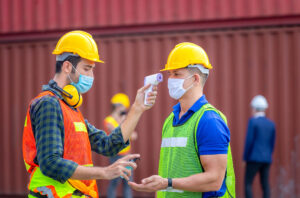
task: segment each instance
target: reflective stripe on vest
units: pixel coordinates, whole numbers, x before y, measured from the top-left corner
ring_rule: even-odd
[[[173,121],[174,115],[172,112],[166,120],[163,127],[162,134],[162,144],[160,153],[159,168],[159,175],[165,178],[179,178],[186,177],[203,172],[198,153],[196,140],[195,135],[199,121],[208,106],[204,105],[201,109],[194,113],[192,117],[184,124],[179,126],[173,127]],[[185,197],[202,197],[202,193],[197,192],[179,191],[174,190],[170,192],[171,191],[157,191],[157,198],[174,197],[178,198]],[[228,157],[228,161],[232,162],[231,153],[229,147]],[[227,178],[226,181],[227,188],[232,189],[234,184],[234,180],[229,187],[227,184]],[[230,166],[227,166],[227,173],[232,172],[234,173]]]
[[[59,198],[59,196],[57,195],[53,186],[49,186],[45,187],[39,187],[35,189],[42,195],[47,195],[48,198]]]
[[[68,181],[63,184],[51,178],[44,175],[41,171],[37,164],[34,163],[34,159],[36,156],[36,144],[33,133],[29,111],[30,111],[30,107],[33,101],[41,98],[47,95],[50,97],[55,97],[58,99],[62,111],[64,122],[64,152],[62,158],[73,161],[80,165],[87,166],[93,166],[91,154],[91,148],[86,126],[84,119],[80,111],[77,108],[77,111],[71,108],[61,100],[57,98],[52,92],[48,91],[42,93],[38,96],[32,100],[27,111],[26,122],[24,125],[23,140],[23,156],[27,171],[31,173],[31,177],[30,182],[28,186],[29,190],[42,193],[39,189],[46,189],[41,187],[51,188],[54,196],[55,192],[59,197],[63,197],[71,195],[76,189],[84,193],[93,197],[98,197],[98,192],[96,182],[95,180],[76,180],[76,183],[81,185],[81,189],[75,188],[80,185],[72,186]]]
[[[58,181],[44,175],[41,171],[39,167],[36,167],[32,173],[31,176],[30,182],[28,186],[29,190],[30,190],[36,193],[40,193],[42,195],[46,195],[50,196],[50,195],[56,198],[59,197],[59,198],[67,196],[74,194],[73,193],[76,189],[73,187],[67,182],[63,184]],[[50,189],[51,190],[46,190],[46,189]]]
[[[112,125],[115,129],[116,128],[120,125],[119,124],[112,116],[109,116],[104,119],[104,123],[105,125],[108,124]],[[118,154],[119,155],[125,155],[129,153],[131,148],[131,147],[130,143],[128,146],[121,150]]]

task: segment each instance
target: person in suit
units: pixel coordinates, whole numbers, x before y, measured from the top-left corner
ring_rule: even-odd
[[[269,183],[268,179],[270,166],[272,162],[272,154],[274,150],[275,138],[275,126],[274,122],[267,118],[265,112],[268,107],[267,99],[262,95],[258,95],[253,98],[251,102],[252,112],[253,116],[249,119],[247,133],[243,158],[246,163],[245,184],[245,198],[253,198],[252,188],[252,184],[255,176],[259,171],[261,184],[263,191],[263,198],[270,198],[270,192]]]

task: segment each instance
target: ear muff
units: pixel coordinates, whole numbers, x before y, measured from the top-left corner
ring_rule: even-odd
[[[75,86],[68,84],[70,85],[66,85],[63,89],[63,91],[67,93],[68,94],[62,94],[63,97],[65,102],[69,104],[71,106],[75,108],[77,108],[81,106],[83,100],[82,96],[78,91]],[[70,96],[71,94],[71,98]]]

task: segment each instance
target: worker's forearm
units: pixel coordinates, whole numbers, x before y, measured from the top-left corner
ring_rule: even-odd
[[[105,179],[105,168],[103,167],[89,167],[81,166],[79,165],[75,170],[73,174],[70,179],[83,180],[100,179]]]
[[[140,109],[135,107],[135,105],[132,105],[132,106],[125,121],[120,126],[124,141],[125,142],[127,142],[135,128],[143,112],[144,111]]]
[[[216,191],[220,189],[224,178],[218,178],[218,176],[210,173],[204,173],[206,172],[202,173],[201,173],[184,178],[173,178],[173,188],[187,191],[196,192],[203,192]]]

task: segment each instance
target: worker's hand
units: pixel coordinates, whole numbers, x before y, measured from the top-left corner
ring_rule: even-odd
[[[166,189],[168,185],[168,181],[166,178],[162,178],[162,177],[158,175],[154,175],[147,178],[143,179],[141,184],[138,184],[134,182],[130,182],[130,180],[128,183],[130,187],[137,191],[150,192],[154,192],[159,190]]]
[[[156,100],[157,94],[157,86],[153,86],[152,92],[150,92],[148,93],[147,104],[151,104],[149,105],[144,105],[144,103],[145,91],[152,85],[150,84],[147,85],[139,89],[137,92],[136,98],[134,103],[133,106],[134,108],[135,106],[136,110],[144,111],[150,109],[154,104]]]
[[[105,174],[104,179],[106,179],[110,180],[121,176],[128,181],[131,175],[131,170],[127,169],[128,166],[132,167],[132,169],[136,169],[137,165],[135,162],[129,160],[133,160],[135,158],[139,158],[140,156],[140,154],[130,154],[118,160],[114,163],[111,165],[107,167],[105,167],[104,174]]]

